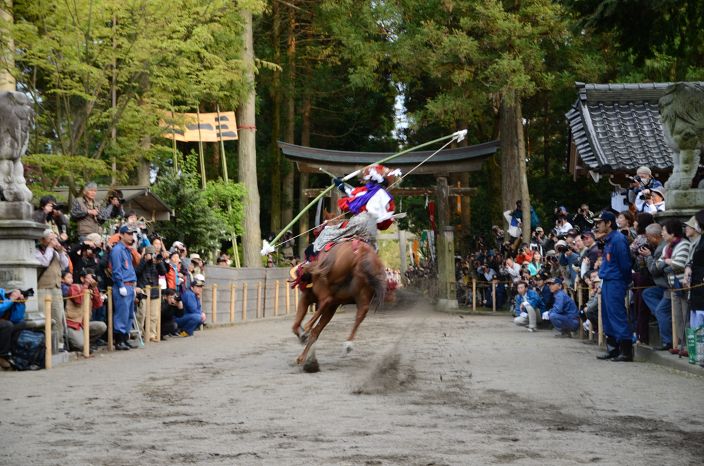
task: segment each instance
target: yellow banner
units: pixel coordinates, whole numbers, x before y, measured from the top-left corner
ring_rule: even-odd
[[[217,142],[221,140],[225,141],[238,139],[238,134],[235,116],[235,112],[231,111],[230,112],[210,113],[183,113],[165,114],[161,122],[161,127],[165,129],[162,135],[165,138],[185,142]]]

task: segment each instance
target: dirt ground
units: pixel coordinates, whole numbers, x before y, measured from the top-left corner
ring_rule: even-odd
[[[171,340],[140,350],[99,355],[91,360],[78,360],[46,372],[0,373],[0,463],[10,465],[43,464],[133,465],[138,464],[420,464],[666,464],[671,465],[700,464],[704,455],[704,378],[645,363],[624,364],[596,361],[597,347],[577,341],[554,338],[549,330],[533,334],[512,325],[506,316],[463,316],[432,312],[431,306],[414,296],[401,295],[396,306],[371,314],[361,326],[353,353],[343,356],[342,343],[352,324],[353,312],[349,308],[336,315],[316,347],[321,373],[304,374],[292,363],[302,348],[290,331],[291,318],[255,322],[198,333],[195,337]]]

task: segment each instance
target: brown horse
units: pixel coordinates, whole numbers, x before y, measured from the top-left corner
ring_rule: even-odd
[[[371,305],[377,307],[383,302],[386,289],[385,270],[383,264],[372,247],[366,243],[353,239],[336,245],[328,252],[321,252],[317,260],[306,267],[312,278],[312,287],[303,289],[292,330],[306,346],[297,359],[298,365],[304,362],[323,329],[329,322],[340,305],[356,304],[357,308],[356,318],[352,330],[345,343],[346,352],[351,351],[354,337],[359,326],[364,319]],[[317,310],[304,329],[301,325],[309,306],[317,303]]]

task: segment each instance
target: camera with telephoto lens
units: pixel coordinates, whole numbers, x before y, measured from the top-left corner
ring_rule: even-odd
[[[181,297],[177,295],[176,296],[175,294],[174,299],[176,302],[181,302]]]
[[[34,296],[35,293],[33,288],[29,288],[25,290],[20,290],[21,294],[26,298],[28,298]]]

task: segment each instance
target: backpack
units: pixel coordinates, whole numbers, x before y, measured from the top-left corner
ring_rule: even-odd
[[[12,347],[12,360],[14,368],[19,371],[30,370],[37,370],[45,367],[45,337],[44,333],[25,329],[20,331]]]

